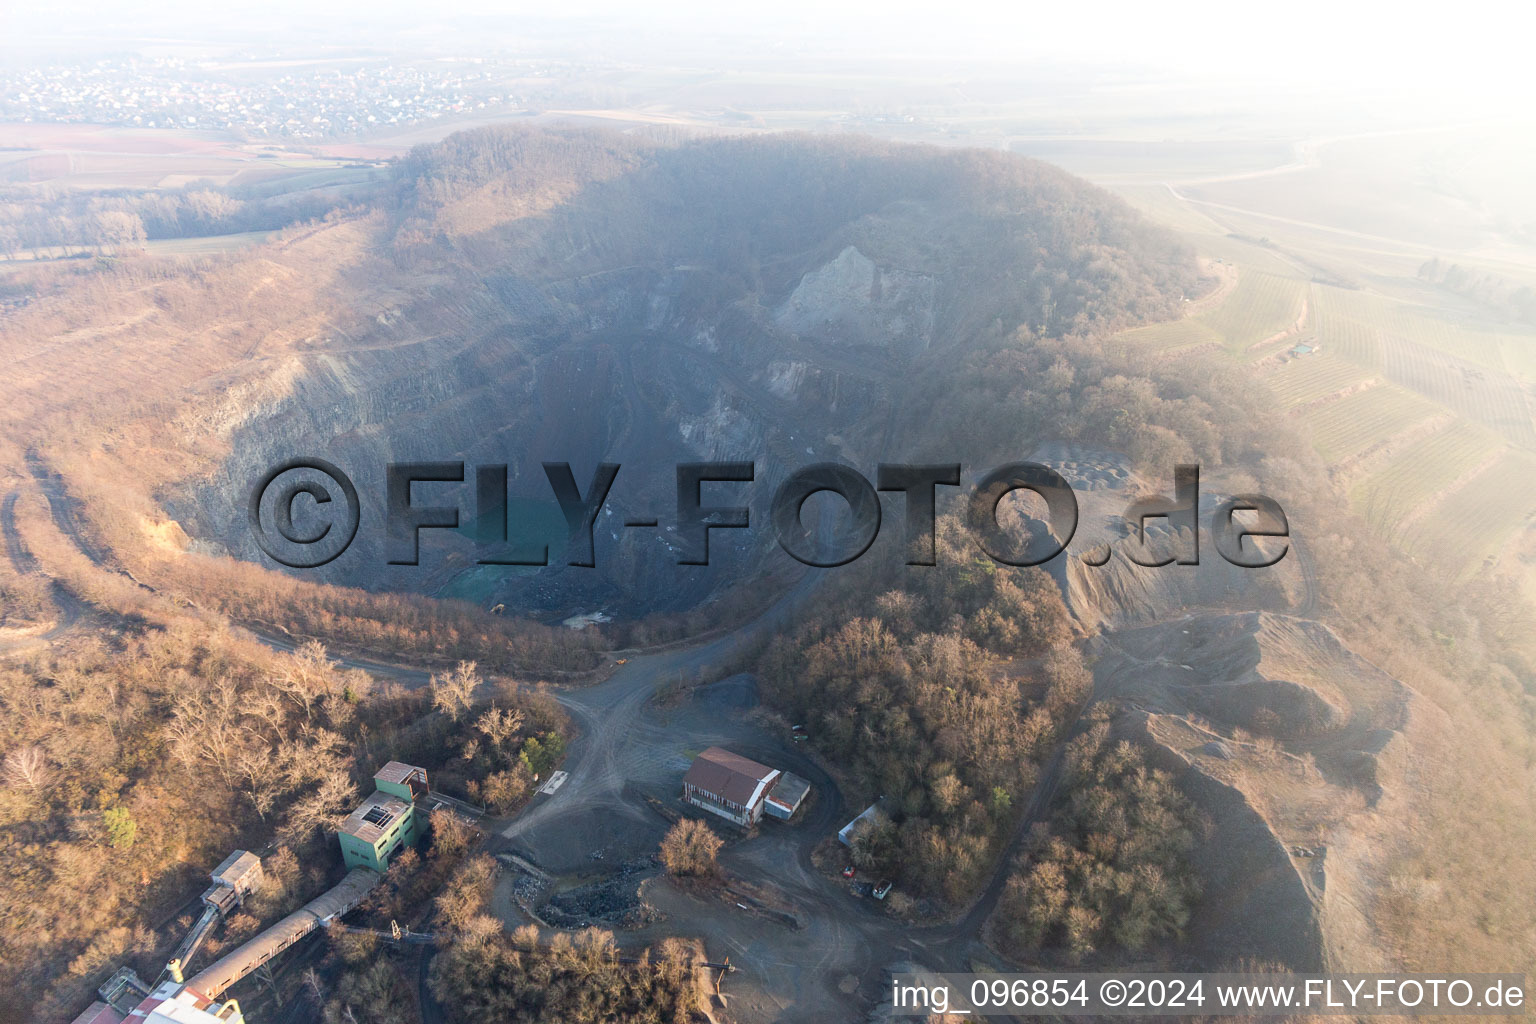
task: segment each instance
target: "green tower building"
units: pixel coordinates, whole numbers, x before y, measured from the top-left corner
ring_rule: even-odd
[[[366,867],[382,873],[387,869],[390,856],[402,846],[415,845],[424,831],[423,815],[418,813],[417,802],[427,796],[429,789],[426,770],[392,760],[374,775],[376,791],[346,819],[339,831],[339,840],[345,864],[349,867]]]

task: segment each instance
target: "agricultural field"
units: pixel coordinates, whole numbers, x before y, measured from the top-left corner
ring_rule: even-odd
[[[1290,258],[1277,248],[1231,234],[1219,235],[1192,237],[1191,241],[1202,256],[1222,259],[1251,271],[1304,280],[1311,276],[1298,262]]]
[[[1536,332],[1491,329],[1457,322],[1447,313],[1419,305],[1395,301],[1378,295],[1314,284],[1311,295],[1320,335],[1336,335],[1345,350],[1369,365],[1379,362],[1382,340],[1404,340],[1422,345],[1488,369],[1510,373],[1527,381],[1536,381]]]
[[[1527,344],[1519,334],[1486,331],[1460,325],[1419,307],[1360,292],[1316,285],[1312,286],[1311,325],[1326,351],[1347,359],[1397,385],[1440,404],[1456,414],[1490,428],[1516,444],[1536,449],[1536,429],[1521,367],[1536,358],[1536,336]]]
[[[1407,530],[1400,543],[1421,560],[1438,563],[1462,578],[1470,577],[1498,554],[1511,537],[1536,514],[1536,456],[1511,449],[1447,498],[1438,507]]]
[[[1469,474],[1480,473],[1504,445],[1497,435],[1472,423],[1459,420],[1404,449],[1384,467],[1356,484],[1350,493],[1351,505],[1388,539],[1397,539],[1405,520]]]
[[[1311,433],[1314,445],[1326,461],[1334,463],[1357,456],[1442,412],[1436,405],[1404,389],[1388,384],[1383,384],[1307,410],[1300,417]]]
[[[1180,189],[1195,200],[1249,213],[1282,225],[1305,225],[1380,248],[1399,250],[1498,251],[1532,215],[1533,202],[1514,169],[1528,166],[1536,145],[1527,133],[1489,124],[1466,124],[1429,131],[1341,138],[1317,143],[1312,166],[1281,177],[1254,177],[1191,184]],[[1471,151],[1482,154],[1481,160],[1465,157]]]
[[[145,250],[153,255],[172,256],[200,256],[235,251],[264,243],[275,231],[251,231],[229,234],[153,240],[146,243]]]
[[[1221,336],[1228,350],[1241,357],[1249,348],[1291,328],[1303,313],[1306,300],[1305,285],[1297,280],[1264,273],[1245,272],[1231,295],[1217,308],[1199,315],[1196,319]]]
[[[1380,322],[1369,316],[1367,310],[1373,298],[1351,290],[1312,284],[1309,303],[1310,327],[1328,350],[1373,371],[1380,371],[1383,366],[1383,332]]]
[[[388,172],[382,168],[369,165],[316,160],[312,161],[277,161],[265,163],[253,170],[243,171],[231,181],[232,186],[240,188],[242,195],[253,198],[265,198],[297,191],[330,188],[341,189],[385,181]]]
[[[1244,270],[1233,290],[1212,309],[1182,319],[1121,332],[1117,337],[1158,352],[1171,352],[1203,345],[1217,345],[1242,358],[1248,358],[1250,347],[1292,327],[1302,313],[1306,299],[1303,283],[1298,280]]]
[[[1360,365],[1325,350],[1309,356],[1293,359],[1278,366],[1263,377],[1282,405],[1292,408],[1304,405],[1359,385],[1371,379],[1372,374]]]
[[[1192,235],[1225,236],[1227,230],[1173,193],[1166,184],[1152,184],[1120,185],[1113,188],[1132,205],[1152,219]],[[1202,249],[1206,246],[1207,238],[1200,238],[1197,246]]]
[[[1536,529],[1524,557],[1516,557],[1509,540],[1536,515],[1536,330],[1494,320],[1472,302],[1424,283],[1417,274],[1427,258],[1445,255],[1444,240],[1421,232],[1425,206],[1404,203],[1402,194],[1348,198],[1349,217],[1339,218],[1341,197],[1315,187],[1320,174],[1308,172],[1167,187],[1106,182],[1146,214],[1185,233],[1197,253],[1240,269],[1240,286],[1219,303],[1174,323],[1123,334],[1165,354],[1197,346],[1215,333],[1232,358],[1253,364],[1278,401],[1308,427],[1319,454],[1334,467],[1349,467],[1350,502],[1378,533],[1421,559],[1466,578],[1501,557],[1536,595]],[[1469,271],[1529,284],[1532,272],[1526,256],[1492,220],[1478,227],[1481,245],[1460,247],[1454,261]],[[1267,358],[1294,341],[1310,341],[1321,348],[1313,355],[1273,364]],[[1251,347],[1294,325],[1304,300],[1306,316],[1299,335],[1256,350]],[[1331,147],[1323,163],[1348,153],[1347,147]]]
[[[1197,140],[1096,137],[1036,137],[1026,134],[1008,140],[1009,151],[1054,163],[1078,175],[1100,182],[1120,182],[1168,191],[1164,182],[1198,180],[1235,175],[1263,173],[1296,160],[1296,145],[1283,140],[1259,139],[1249,141],[1226,138]]]
[[[1222,345],[1224,340],[1220,334],[1197,319],[1187,318],[1134,329],[1117,335],[1118,339],[1158,352],[1170,352],[1202,345]]]

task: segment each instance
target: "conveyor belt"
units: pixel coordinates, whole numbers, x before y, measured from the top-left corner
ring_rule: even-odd
[[[187,986],[212,1000],[230,986],[279,954],[329,920],[338,917],[356,907],[380,881],[382,876],[370,869],[358,867],[352,870],[334,887],[221,958],[187,981]]]

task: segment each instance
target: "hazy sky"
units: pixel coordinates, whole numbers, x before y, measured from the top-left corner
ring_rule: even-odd
[[[60,38],[100,40],[145,36],[277,42],[331,48],[353,44],[507,46],[537,35],[617,59],[762,55],[857,59],[969,58],[1024,66],[1033,62],[1123,64],[1310,87],[1345,86],[1358,90],[1397,89],[1497,96],[1526,104],[1536,98],[1536,77],[1527,68],[1528,24],[1517,24],[1523,5],[1485,0],[1432,7],[1306,0],[1270,3],[1210,0],[980,3],[969,0],[917,3],[883,0],[777,0],[771,3],[735,4],[718,0],[569,0],[486,2],[279,0],[250,5],[194,0],[113,4],[67,0],[42,5],[0,0],[0,38],[10,50],[56,45]]]

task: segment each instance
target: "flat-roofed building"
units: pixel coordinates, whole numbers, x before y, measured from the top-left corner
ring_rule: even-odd
[[[429,793],[426,771],[421,768],[391,761],[375,775],[376,790],[348,817],[339,830],[339,841],[347,867],[365,867],[380,872],[387,870],[389,858],[399,847],[415,845],[423,833],[422,816],[416,812],[415,800]]]
[[[253,853],[242,850],[235,850],[210,874],[216,888],[227,888],[235,894],[237,901],[260,889],[264,878],[261,859]]]
[[[766,797],[764,806],[767,813],[776,818],[787,820],[791,818],[802,804],[810,789],[810,782],[790,772],[783,772]]]

